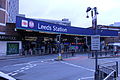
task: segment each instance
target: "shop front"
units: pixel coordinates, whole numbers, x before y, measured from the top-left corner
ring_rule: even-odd
[[[22,49],[22,45],[21,40],[20,42],[17,36],[7,35],[0,35],[0,56],[11,55],[18,55],[19,54],[21,49]]]

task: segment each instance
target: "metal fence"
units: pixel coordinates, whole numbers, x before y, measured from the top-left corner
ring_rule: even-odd
[[[62,58],[65,59],[66,58],[73,57],[77,54],[75,53],[66,52],[62,54]]]
[[[97,54],[98,58],[111,57],[119,57],[120,56],[120,52],[107,51],[98,51]],[[88,58],[95,58],[95,55],[96,53],[92,51],[93,52],[89,52],[88,54]]]
[[[106,63],[98,65],[98,75],[97,80],[116,80],[118,76],[118,62],[108,62],[110,63]]]

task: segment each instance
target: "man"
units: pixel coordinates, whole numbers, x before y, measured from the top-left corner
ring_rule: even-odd
[[[74,56],[75,50],[73,48],[71,51],[72,56]]]

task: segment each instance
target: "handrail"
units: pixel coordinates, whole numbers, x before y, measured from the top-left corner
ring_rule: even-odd
[[[102,80],[107,80],[115,71],[116,70],[112,71],[105,79]]]
[[[115,71],[114,70],[114,69],[108,67],[102,66],[100,66],[105,68],[108,69]]]
[[[118,61],[110,61],[112,62],[103,63],[99,65],[108,64],[113,63]]]
[[[112,62],[104,63],[98,66],[98,68],[99,70],[102,70],[103,73],[106,73],[107,75],[106,77],[104,76],[104,79],[103,79],[103,77],[100,77],[100,80],[102,78],[102,80],[108,80],[110,77],[114,79],[118,77],[118,62],[117,61],[112,61]],[[110,65],[108,65],[109,63],[112,63],[113,65],[110,66]],[[107,65],[104,65],[104,64],[107,64]],[[114,62],[116,62],[115,64]],[[113,63],[114,63],[114,64]]]

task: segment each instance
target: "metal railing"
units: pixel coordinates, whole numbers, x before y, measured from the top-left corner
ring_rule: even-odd
[[[98,65],[98,79],[96,80],[116,80],[116,79],[118,76],[118,62],[108,62],[110,63],[106,63]]]
[[[115,70],[113,71],[105,78],[102,80],[106,80],[110,79],[110,78],[115,72]]]
[[[98,54],[98,58],[113,57],[115,57],[120,56],[120,52],[107,51],[98,51],[97,54]],[[88,58],[95,58],[95,52],[91,52],[89,53],[88,54]]]
[[[77,54],[76,53],[66,52],[62,54],[62,58],[66,58],[73,57]]]

